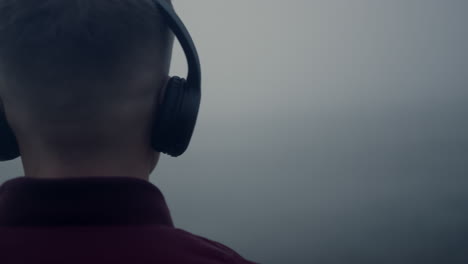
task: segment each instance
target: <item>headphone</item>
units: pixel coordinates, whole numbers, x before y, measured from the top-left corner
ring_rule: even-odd
[[[186,56],[188,65],[188,75],[186,80],[176,76],[170,78],[167,84],[162,103],[156,110],[155,119],[152,126],[151,141],[151,145],[154,150],[175,157],[182,155],[188,147],[196,124],[201,98],[201,67],[197,51],[193,41],[187,29],[170,4],[163,0],[153,0],[167,24],[179,41]],[[0,118],[0,161],[6,161],[14,159],[20,156],[19,147],[15,136],[5,117],[4,113]]]

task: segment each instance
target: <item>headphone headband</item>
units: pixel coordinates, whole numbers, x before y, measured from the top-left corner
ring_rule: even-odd
[[[179,77],[172,77],[166,86],[163,102],[157,111],[156,118],[153,126],[152,141],[153,150],[175,157],[179,156],[185,152],[190,142],[196,124],[201,98],[201,69],[198,54],[192,39],[187,29],[170,4],[167,0],[153,0],[160,11],[166,22],[179,41],[183,49],[187,59],[188,67],[188,76],[186,80]]]
[[[165,19],[169,27],[173,32],[182,46],[184,52],[187,59],[188,67],[188,73],[187,82],[189,87],[197,90],[201,92],[201,68],[198,53],[190,34],[184,24],[179,17],[175,12],[172,6],[167,3],[166,0],[153,0],[156,5]]]

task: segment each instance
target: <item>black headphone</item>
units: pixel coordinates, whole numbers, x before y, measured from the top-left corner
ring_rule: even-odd
[[[174,157],[179,156],[185,152],[189,144],[196,124],[201,98],[201,70],[200,63],[197,51],[193,41],[187,29],[170,4],[163,0],[152,0],[160,11],[166,22],[179,41],[187,58],[188,66],[188,76],[186,80],[179,77],[172,77],[169,81],[167,85],[162,104],[156,109],[157,113],[153,125],[151,137],[151,146],[155,151],[164,153]],[[20,152],[16,138],[11,128],[8,123],[5,114],[0,119],[0,161],[6,161],[14,159],[20,156]]]

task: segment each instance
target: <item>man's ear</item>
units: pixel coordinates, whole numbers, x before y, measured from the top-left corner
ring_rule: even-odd
[[[159,85],[158,89],[159,89],[157,93],[157,99],[158,105],[161,105],[164,99],[165,94],[170,78],[169,76],[165,76],[162,80],[160,84]]]

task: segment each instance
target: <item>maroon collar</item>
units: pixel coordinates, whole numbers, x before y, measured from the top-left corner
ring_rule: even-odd
[[[151,224],[173,226],[169,210],[161,191],[153,184],[144,180],[131,177],[91,177],[60,179],[39,179],[27,177],[18,177],[5,182],[0,187],[0,226],[63,226],[78,225],[82,226],[115,225],[144,225]]]

